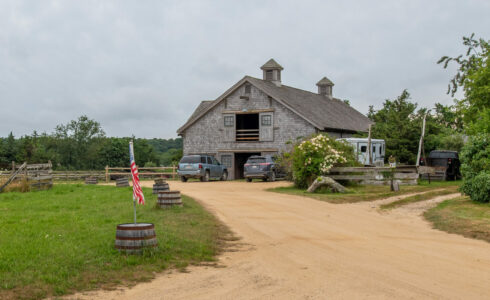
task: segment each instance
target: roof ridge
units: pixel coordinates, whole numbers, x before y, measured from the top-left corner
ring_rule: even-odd
[[[320,95],[320,94],[298,88],[287,85],[281,83],[281,86],[277,88],[284,87],[285,87],[297,90],[304,92],[306,92],[310,93],[314,95]],[[245,77],[248,77],[265,82],[267,83],[268,81],[254,77],[246,75],[248,76]]]

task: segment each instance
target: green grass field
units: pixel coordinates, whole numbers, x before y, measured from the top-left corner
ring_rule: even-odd
[[[490,243],[490,203],[479,203],[471,201],[468,197],[459,197],[457,198],[448,200],[441,203],[440,204],[424,213],[424,217],[432,223],[434,228],[448,232],[462,235],[466,237],[484,240]]]
[[[448,188],[452,189],[456,188],[460,185],[459,181],[430,182],[430,184],[426,181],[421,181],[418,185],[410,186],[401,186],[399,192],[391,192],[389,186],[382,186],[360,185],[347,186],[348,192],[344,193],[333,193],[325,189],[314,193],[309,193],[303,189],[299,189],[293,186],[287,187],[280,187],[269,189],[269,191],[288,194],[304,196],[319,200],[337,204],[376,200],[398,195],[435,190],[436,189]]]
[[[137,207],[137,221],[154,223],[158,241],[158,248],[139,256],[120,255],[114,248],[116,224],[133,222],[132,188],[118,188],[110,186],[89,186],[78,184],[54,185],[53,190],[27,193],[0,193],[0,299],[38,298],[63,295],[77,291],[100,288],[110,288],[120,284],[128,285],[153,278],[155,273],[171,267],[182,269],[190,264],[213,260],[230,234],[214,217],[189,197],[183,197],[184,206],[163,210],[155,207],[156,197],[151,193],[151,189],[143,189],[146,199],[146,205]]]

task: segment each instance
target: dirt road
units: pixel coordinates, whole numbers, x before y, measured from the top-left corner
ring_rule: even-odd
[[[152,282],[139,284],[133,288],[114,291],[101,291],[73,297],[92,299],[288,299],[294,298],[309,299],[381,299],[385,298],[480,299],[490,299],[490,244],[434,230],[424,221],[414,214],[400,218],[400,214],[382,214],[366,205],[336,205],[302,197],[266,192],[265,188],[285,183],[212,182],[208,183],[192,182],[188,183],[170,182],[171,189],[179,190],[198,200],[213,212],[239,236],[243,244],[238,251],[224,253],[219,259],[224,268],[206,267],[191,267],[188,273],[174,273],[160,275]]]

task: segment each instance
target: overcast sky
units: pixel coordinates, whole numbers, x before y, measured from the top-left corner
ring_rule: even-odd
[[[201,100],[215,99],[245,75],[261,78],[260,66],[272,57],[283,66],[282,84],[316,92],[315,83],[325,75],[335,83],[334,97],[350,100],[352,106],[365,114],[370,104],[379,109],[385,99],[397,97],[406,87],[419,106],[431,107],[437,102],[451,105],[452,99],[446,94],[447,84],[456,69],[445,70],[435,62],[443,55],[455,56],[463,53],[462,38],[474,32],[477,37],[490,38],[490,1],[263,1],[51,1],[0,1],[0,136],[6,136],[11,130],[17,137],[34,131],[51,133],[57,124],[65,123],[84,114],[100,122],[108,136],[127,136],[167,138],[176,137],[176,131],[187,119]]]

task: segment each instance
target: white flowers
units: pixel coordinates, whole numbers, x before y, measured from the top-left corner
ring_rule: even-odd
[[[304,166],[310,168],[318,168],[321,174],[328,173],[333,166],[338,163],[344,163],[348,160],[343,156],[343,152],[336,149],[330,145],[332,141],[325,135],[320,134],[308,140],[303,141],[298,145],[298,149],[302,152],[302,156],[304,157]]]

